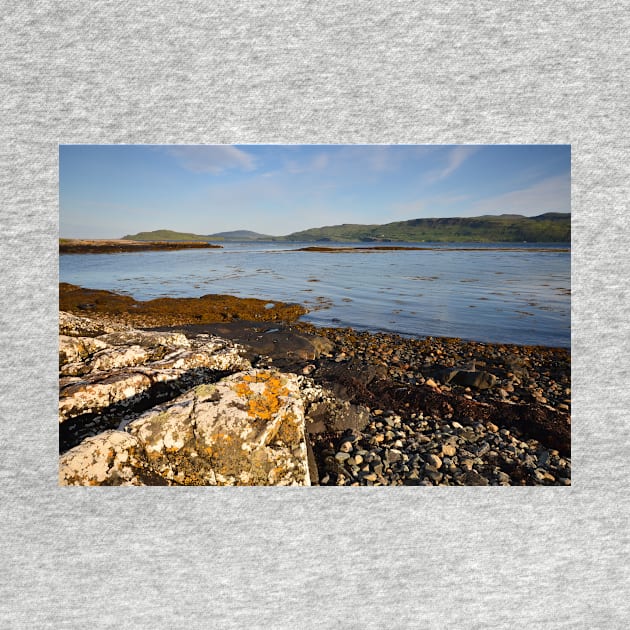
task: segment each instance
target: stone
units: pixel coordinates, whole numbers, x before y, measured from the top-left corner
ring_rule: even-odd
[[[433,465],[427,464],[424,468],[424,474],[430,479],[436,483],[439,483],[443,478],[443,474],[438,471]]]
[[[150,468],[143,456],[142,446],[137,438],[124,432],[116,431],[107,431],[85,440],[79,445],[63,454],[59,463],[59,485],[167,485],[167,481],[163,479]]]
[[[489,481],[484,477],[477,472],[473,470],[469,470],[463,477],[462,481],[465,485],[474,486],[485,486],[489,485]]]
[[[475,452],[475,455],[480,458],[487,454],[490,450],[490,445],[486,442],[484,441],[477,445]]]
[[[433,454],[429,454],[426,456],[426,460],[427,464],[433,467],[437,470],[442,467],[442,461],[437,455]]]
[[[484,371],[455,370],[449,374],[450,377],[447,382],[451,382],[458,385],[479,389],[486,389],[491,388],[496,384],[497,380],[496,376],[488,372]]]
[[[539,467],[543,468],[547,465],[549,458],[549,452],[545,450],[542,450],[538,455],[538,463]]]
[[[230,342],[216,337],[190,342],[182,333],[145,332],[128,328],[103,334],[96,337],[60,336],[60,377],[59,422],[79,416],[102,414],[112,410],[125,411],[150,406],[151,402],[161,402],[159,394],[178,394],[208,378],[208,372],[238,371],[252,367],[249,361],[242,356],[242,350]],[[86,331],[101,332],[102,327],[93,324],[91,328],[86,318],[78,318],[62,313],[66,332]]]
[[[306,378],[301,387],[302,395],[306,405],[306,427],[309,434],[315,434],[329,432],[340,432],[349,431],[360,432],[368,425],[370,418],[369,413],[366,407],[352,404],[348,401],[339,400],[332,391],[327,388],[317,385]]]
[[[311,485],[311,476],[304,427],[303,407],[296,375],[260,370],[249,370],[225,378],[214,384],[202,384],[169,402],[145,412],[126,426],[126,431],[107,431],[87,439],[61,456],[59,469],[60,485]]]
[[[90,318],[80,317],[64,311],[60,311],[59,316],[59,333],[64,336],[85,337],[93,337],[118,330],[125,330],[130,327],[121,324],[117,325],[100,321],[96,321]]]
[[[442,453],[444,456],[451,457],[455,455],[457,451],[456,447],[452,445],[448,444],[447,444],[442,447]]]
[[[402,459],[402,453],[400,450],[392,448],[387,451],[386,452],[387,461],[391,464],[391,463],[395,463],[401,461]]]
[[[170,402],[150,410],[129,424],[126,430],[140,441],[150,464],[160,475],[168,479],[180,472],[186,485],[210,485],[215,479],[217,485],[310,485],[304,426],[304,414],[297,376],[269,370],[250,370],[227,377],[212,385],[201,385]]]
[[[353,444],[351,441],[345,440],[347,441],[342,442],[339,448],[339,451],[343,453],[350,453],[353,449]]]
[[[59,335],[59,364],[60,368],[65,365],[83,361],[100,350],[104,349],[108,347],[106,343],[92,337],[79,337],[73,336]]]

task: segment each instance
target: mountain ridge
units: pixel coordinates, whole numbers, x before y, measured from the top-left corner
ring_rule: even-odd
[[[269,236],[246,230],[238,230],[202,235],[165,230],[159,230],[123,236],[123,240],[233,240],[307,242],[521,242],[571,242],[571,213],[548,212],[531,217],[511,214],[464,217],[420,218],[381,224],[343,224],[306,229],[283,236]]]

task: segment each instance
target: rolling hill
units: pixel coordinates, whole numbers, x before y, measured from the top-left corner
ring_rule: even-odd
[[[383,224],[346,224],[308,229],[283,236],[269,236],[246,230],[240,230],[204,235],[177,232],[169,230],[160,230],[124,236],[123,240],[161,240],[222,241],[265,240],[299,242],[495,242],[571,242],[571,213],[555,213],[551,212],[532,217],[510,214],[467,217],[417,219]]]
[[[143,241],[205,241],[211,240],[210,237],[191,233],[185,233],[163,229],[147,232],[142,232],[132,235],[125,235],[120,240]]]
[[[275,238],[247,230],[238,230],[205,235],[200,235],[192,233],[185,233],[164,229],[147,232],[140,232],[136,234],[123,236],[121,240],[148,241],[160,240],[175,241],[179,241],[183,240],[190,241],[233,241],[256,240],[266,240]]]
[[[299,241],[326,241],[343,242],[357,241],[368,242],[372,241],[413,242],[431,241],[446,242],[570,242],[570,213],[547,213],[534,217],[526,217],[518,215],[489,215],[467,218],[447,218],[417,219],[378,225],[347,224],[310,229],[288,235],[282,240]]]

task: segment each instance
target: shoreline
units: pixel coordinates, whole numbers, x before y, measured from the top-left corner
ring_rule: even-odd
[[[119,239],[59,239],[59,254],[82,254],[123,253],[141,251],[164,251],[190,249],[215,249],[222,248],[222,246],[203,242],[185,241],[135,241]]]
[[[412,340],[451,339],[461,342],[500,346],[566,350],[570,352],[570,345],[564,346],[537,344],[520,344],[511,342],[482,340],[471,338],[434,335],[421,335],[385,330],[346,326],[322,326],[300,319],[311,311],[299,303],[264,300],[223,294],[209,294],[198,297],[168,297],[140,300],[124,294],[102,289],[90,289],[67,283],[59,282],[59,305],[61,310],[84,316],[97,315],[102,318],[111,317],[126,324],[142,328],[151,328],[246,321],[271,322],[290,324],[312,332],[319,330],[349,328],[358,332],[374,335],[389,335]]]
[[[317,485],[570,485],[571,352],[568,348],[496,344],[441,337],[414,338],[388,333],[370,333],[347,328],[321,328],[298,320],[297,305],[270,303],[226,296],[168,299],[169,309],[147,312],[128,306],[136,301],[129,297],[60,284],[60,304],[75,314],[115,325],[133,326],[154,334],[182,334],[191,341],[215,336],[239,345],[254,368],[298,375],[301,383],[330,392],[326,402],[306,403],[308,445],[317,474],[311,481]],[[217,319],[209,322],[211,310],[200,313],[191,308],[214,300],[222,308],[212,311]],[[245,317],[248,312],[258,314],[258,318]],[[224,311],[227,299],[231,307]]]
[[[379,252],[384,251],[449,251],[486,252],[490,251],[499,252],[503,251],[522,252],[548,252],[552,253],[571,252],[570,248],[556,247],[551,248],[539,247],[512,247],[508,246],[494,247],[481,246],[475,247],[453,246],[449,247],[437,245],[432,247],[422,246],[349,246],[345,247],[341,246],[309,246],[286,251],[318,252],[321,253],[369,253],[375,251]]]

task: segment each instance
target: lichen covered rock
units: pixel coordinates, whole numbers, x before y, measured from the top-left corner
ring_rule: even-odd
[[[169,481],[190,485],[310,485],[304,427],[304,412],[297,376],[269,370],[251,370],[227,377],[212,385],[201,385],[172,401],[146,412],[127,426],[127,430],[142,444],[148,461],[153,469]]]
[[[59,331],[60,335],[70,336],[91,337],[113,332],[119,330],[127,330],[129,327],[123,324],[106,321],[102,318],[98,320],[74,315],[68,312],[60,311],[59,316]]]
[[[214,384],[202,384],[165,404],[152,408],[124,427],[124,431],[107,431],[86,439],[60,458],[59,481],[61,485],[310,485],[303,407],[297,376],[269,370],[250,370],[227,377]]]
[[[60,422],[83,415],[104,413],[114,408],[125,410],[140,406],[146,407],[157,394],[166,392],[177,394],[207,378],[209,372],[239,371],[251,367],[241,348],[224,339],[207,336],[189,341],[184,334],[144,331],[129,329],[112,330],[98,322],[60,313],[61,328],[72,335],[61,335],[59,355],[60,365],[60,385],[59,416]],[[80,336],[79,333],[92,334],[97,336]]]
[[[108,431],[99,435],[88,438],[79,445],[67,452],[59,460],[59,485],[166,485],[152,470],[143,459],[143,452],[137,439],[130,434],[118,431]]]

